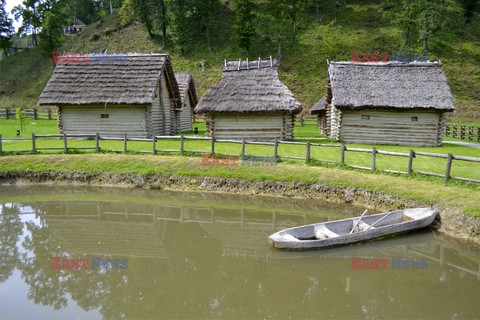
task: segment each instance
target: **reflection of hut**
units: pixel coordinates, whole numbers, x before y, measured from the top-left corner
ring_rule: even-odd
[[[329,84],[327,98],[327,124],[330,138],[350,143],[387,144],[429,146],[436,146],[441,145],[447,112],[454,110],[453,98],[441,63],[369,63],[329,62]]]
[[[321,134],[327,134],[326,131],[327,126],[326,115],[326,96],[323,96],[310,110],[310,114],[318,115],[317,116],[317,123]]]
[[[122,136],[126,134],[131,137],[145,138],[154,135],[171,135],[175,133],[174,110],[180,108],[180,101],[178,88],[173,71],[170,55],[162,54],[131,54],[124,56],[104,55],[83,57],[80,63],[61,63],[57,65],[39,100],[39,105],[56,105],[59,109],[59,128],[61,133],[72,134],[93,134],[98,133],[110,136]],[[85,59],[87,63],[81,62]]]
[[[175,78],[176,78],[179,89],[181,101],[181,109],[175,109],[176,132],[180,132],[191,131],[192,127],[193,111],[198,102],[198,98],[196,92],[195,83],[192,75],[188,74],[175,74]]]
[[[260,61],[250,61],[239,61],[225,62],[222,79],[205,93],[195,109],[196,113],[205,114],[207,136],[222,139],[239,139],[244,138],[262,140],[282,139],[289,140],[293,138],[293,131],[295,115],[301,111],[301,106],[292,93],[279,79],[276,60]]]

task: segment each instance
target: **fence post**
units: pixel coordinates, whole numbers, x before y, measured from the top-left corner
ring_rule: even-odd
[[[480,142],[480,127],[477,127],[477,142]]]
[[[374,145],[372,148],[372,171],[375,171],[376,169],[376,152],[377,154],[376,148]]]
[[[180,155],[182,155],[183,157],[184,153],[184,138],[183,133],[180,138]]]
[[[52,119],[52,113],[51,109],[47,109],[47,119],[50,120]]]
[[[445,136],[451,136],[451,126],[450,124],[446,124],[445,129]]]
[[[2,146],[2,136],[0,133],[0,156],[2,156],[2,151],[3,153]]]
[[[342,165],[345,163],[345,154],[346,148],[345,144],[342,143],[341,148],[341,157],[340,161]]]
[[[411,149],[409,154],[408,167],[408,173],[410,176],[413,172],[413,158],[415,157],[415,153],[414,150]]]
[[[310,141],[307,141],[306,144],[306,162],[307,164],[310,163],[310,158],[311,148]]]
[[[5,109],[5,119],[9,119],[9,109],[7,106]]]
[[[100,137],[98,132],[97,132],[95,137],[96,143],[95,152],[98,153],[99,153],[100,149],[99,140],[100,142]]]
[[[215,154],[215,139],[212,135],[211,140],[211,153],[212,155]]]
[[[242,138],[242,148],[241,155],[242,159],[244,159],[245,153],[245,138]]]
[[[460,139],[465,140],[465,125],[461,125],[463,126],[460,126]]]
[[[457,137],[458,129],[457,131],[458,126],[457,125],[453,125],[452,133],[452,137],[455,138]]]
[[[32,152],[36,153],[37,151],[36,146],[35,135],[36,134],[32,133]]]
[[[473,126],[469,126],[468,129],[468,139],[469,141],[473,141],[474,139],[474,128]]]
[[[275,159],[279,160],[278,159],[278,142],[276,138],[274,140],[274,155]]]
[[[449,153],[447,159],[447,163],[446,167],[445,178],[444,182],[447,183],[450,177],[451,166],[453,157],[451,153]]]
[[[63,133],[64,150],[64,153],[68,153],[67,137],[66,133]]]
[[[32,108],[32,111],[33,119],[37,120],[38,119],[38,115],[37,108]]]
[[[127,138],[127,134],[125,132],[124,137],[124,152],[126,155],[127,151],[127,140],[128,142]]]
[[[153,135],[152,142],[152,151],[155,156],[157,154],[156,143],[157,139],[155,135]]]

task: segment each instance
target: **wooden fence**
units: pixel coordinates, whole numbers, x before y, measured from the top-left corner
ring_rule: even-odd
[[[44,135],[38,135],[32,134],[32,138],[2,138],[0,134],[0,156],[4,153],[2,145],[4,141],[31,141],[31,149],[25,150],[9,150],[8,153],[18,153],[29,152],[36,153],[43,150],[60,150],[67,154],[70,150],[94,150],[97,154],[101,151],[119,152],[128,153],[128,142],[147,142],[151,143],[151,151],[134,151],[138,153],[149,153],[153,154],[162,153],[178,153],[181,155],[188,153],[215,154],[215,145],[219,143],[226,143],[241,144],[241,158],[244,159],[246,145],[256,145],[269,146],[273,147],[273,156],[279,159],[289,159],[305,161],[307,163],[314,161],[318,162],[331,163],[361,170],[376,171],[380,171],[397,174],[411,175],[414,173],[422,175],[438,177],[443,178],[445,183],[450,179],[476,183],[480,183],[480,180],[461,177],[455,177],[450,174],[453,160],[464,161],[480,163],[480,158],[461,156],[456,156],[452,154],[440,154],[425,152],[419,152],[412,150],[408,153],[403,153],[379,150],[375,146],[371,149],[367,149],[347,147],[345,144],[325,144],[306,142],[299,142],[275,140],[271,142],[249,141],[244,139],[240,140],[233,140],[217,139],[205,137],[183,136],[155,136],[151,139],[147,138],[128,138],[126,133],[123,137],[106,137],[96,133],[95,135],[91,134],[66,134],[58,135],[54,134]],[[442,158],[446,160],[445,169],[445,174],[415,170],[413,169],[414,159],[418,156],[437,158]],[[403,157],[408,158],[408,167],[407,171],[390,170],[377,170],[377,154],[398,157]],[[340,157],[339,161],[319,159],[315,159],[311,157],[311,147],[340,148]],[[347,152],[360,153],[371,153],[371,167],[366,167],[348,164],[345,162],[345,156]],[[283,156],[278,154],[278,148],[280,144],[291,145],[305,146],[305,157],[293,156]],[[41,138],[59,138],[63,140],[63,147],[59,148],[40,148],[36,146],[36,141]],[[210,141],[210,150],[186,150],[184,147],[185,140]],[[77,140],[80,139],[86,139],[95,140],[95,147],[68,147],[68,138]],[[100,147],[100,141],[123,141],[123,150],[107,150]],[[179,140],[179,149],[157,149],[159,140]]]
[[[57,111],[53,111],[50,109],[48,109],[44,111],[40,111],[35,108],[23,109],[22,107],[23,114],[24,112],[24,117],[27,118],[38,120],[53,120],[57,119],[58,115],[57,116]],[[0,118],[7,119],[15,119],[16,117],[16,109],[12,108],[2,108],[4,109],[0,109]]]
[[[445,136],[462,139],[462,140],[466,140],[480,142],[480,127],[469,126],[463,125],[453,125],[447,124],[445,127]]]

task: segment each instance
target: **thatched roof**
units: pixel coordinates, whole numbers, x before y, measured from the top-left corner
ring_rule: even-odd
[[[222,79],[208,90],[200,100],[195,110],[196,113],[224,113],[228,114],[267,113],[285,113],[296,114],[301,111],[301,105],[295,98],[292,92],[280,81],[277,70],[277,64],[276,60],[259,61],[237,61],[225,62]]]
[[[441,63],[363,63],[341,62],[329,62],[329,79],[333,96],[333,104],[339,108],[345,108],[356,109],[376,107],[405,109],[422,108],[427,109],[454,110],[453,98]]]
[[[326,96],[325,94],[310,110],[310,114],[319,114],[323,112],[326,112],[326,104],[327,106],[326,100]]]
[[[179,88],[179,92],[182,104],[182,109],[185,104],[187,97],[190,101],[191,107],[195,107],[198,102],[198,96],[197,96],[195,83],[192,74],[174,74]]]
[[[39,105],[59,105],[63,104],[74,105],[97,104],[151,104],[155,98],[156,92],[160,82],[162,73],[164,72],[170,96],[175,102],[176,107],[180,108],[180,101],[178,88],[169,56],[162,54],[130,54],[120,59],[114,59],[110,56],[104,55],[103,64],[98,55],[94,56],[90,55],[86,58],[86,62],[82,62],[83,56],[78,63],[58,63],[49,81],[40,96]]]

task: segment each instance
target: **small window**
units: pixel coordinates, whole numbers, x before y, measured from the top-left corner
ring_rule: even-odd
[[[362,115],[361,118],[363,120],[370,120],[370,116],[368,115]]]
[[[109,118],[109,114],[101,114],[101,118],[104,119],[105,119]]]
[[[414,122],[418,121],[418,117],[411,117],[411,121],[415,121]]]

